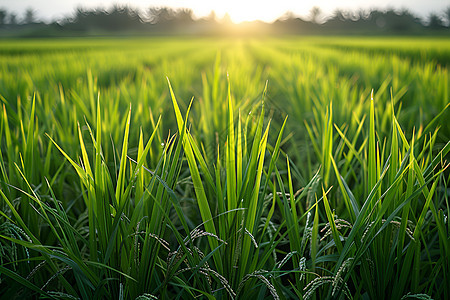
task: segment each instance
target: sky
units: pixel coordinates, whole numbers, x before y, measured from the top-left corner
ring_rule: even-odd
[[[0,0],[0,8],[4,8],[9,12],[14,12],[20,19],[27,8],[32,8],[39,19],[46,21],[54,21],[72,15],[76,7],[93,8],[101,7],[108,8],[115,4],[128,4],[143,11],[152,6],[167,6],[177,8],[191,8],[197,17],[207,16],[213,9],[219,18],[228,12],[233,22],[238,23],[244,21],[262,20],[268,22],[272,22],[289,10],[298,16],[307,18],[310,10],[314,5],[320,7],[324,15],[330,15],[337,8],[355,10],[361,8],[365,9],[374,8],[383,9],[390,8],[399,9],[406,8],[419,17],[426,18],[431,12],[440,13],[446,8],[450,6],[450,0],[344,0],[230,0],[116,0]]]

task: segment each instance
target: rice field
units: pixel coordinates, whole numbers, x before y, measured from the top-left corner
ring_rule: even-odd
[[[159,37],[151,38],[94,38],[1,40],[0,47],[0,299],[450,299],[449,153],[450,149],[449,96],[450,39],[422,37],[294,37],[257,39]]]

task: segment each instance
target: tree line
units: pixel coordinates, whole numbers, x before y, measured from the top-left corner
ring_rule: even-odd
[[[446,32],[450,27],[450,5],[441,13],[432,13],[425,19],[417,17],[407,9],[397,10],[392,9],[382,10],[378,9],[349,11],[336,9],[331,16],[324,16],[320,8],[316,7],[312,8],[308,17],[301,19],[289,11],[272,23],[267,23],[256,21],[243,24],[232,24],[228,15],[219,20],[213,11],[209,16],[201,18],[195,18],[193,11],[187,8],[151,7],[143,12],[129,6],[114,5],[108,9],[100,8],[89,9],[78,7],[72,15],[50,23],[44,22],[37,17],[35,11],[30,8],[26,10],[21,18],[5,9],[0,9],[0,30],[12,32],[23,30],[23,28],[34,29],[34,33],[45,33],[45,31],[61,34],[72,32],[84,33],[101,32],[123,32],[150,33],[205,34],[219,34],[228,32],[269,33],[309,34],[332,33],[423,33],[431,31],[439,31]]]

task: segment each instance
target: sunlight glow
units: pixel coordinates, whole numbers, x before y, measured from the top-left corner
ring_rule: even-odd
[[[247,21],[251,21],[260,20],[269,22],[273,20],[284,12],[280,12],[277,16],[274,12],[272,7],[265,5],[263,1],[256,3],[253,1],[228,1],[226,6],[219,9],[222,11],[217,11],[218,16],[223,14],[228,13],[231,19],[235,23],[239,23]]]
[[[208,7],[216,13],[218,18],[222,18],[227,13],[235,24],[247,21],[252,21],[259,20],[267,22],[271,22],[273,21],[285,13],[289,8],[284,5],[278,7],[274,5],[274,1],[260,0],[261,1],[231,0],[218,2],[205,0],[198,0],[194,2],[196,6],[192,8],[197,15],[206,14],[205,8]],[[301,4],[294,4],[298,8],[305,6],[306,12],[309,5]],[[309,2],[308,0],[303,2]]]
[[[275,1],[271,0],[230,0],[226,1],[202,0],[178,1],[180,0],[166,0],[160,4],[162,5],[176,7],[188,7],[192,9],[197,17],[201,17],[209,15],[211,11],[214,11],[218,19],[222,19],[226,13],[229,15],[232,22],[237,23],[259,20],[267,22],[271,22],[282,16],[287,11],[294,11],[306,16],[311,8],[314,4],[314,1],[304,1],[298,2],[294,1],[280,0]],[[159,5],[158,1],[154,2]]]

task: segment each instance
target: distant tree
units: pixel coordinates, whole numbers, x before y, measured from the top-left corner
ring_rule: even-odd
[[[450,27],[450,6],[448,6],[444,11],[444,17],[447,23],[447,26]]]
[[[315,6],[311,8],[310,13],[310,19],[312,23],[318,24],[320,19],[320,15],[322,14],[320,7],[316,6]]]
[[[224,24],[228,24],[232,23],[230,15],[227,13],[226,12],[221,21]]]
[[[407,8],[403,8],[396,14],[403,16],[412,16],[413,18],[413,15]]]
[[[34,9],[30,8],[27,8],[25,12],[25,15],[24,20],[25,24],[31,24],[35,22],[35,13]]]
[[[132,8],[127,6],[114,5],[109,11],[105,13],[105,17],[104,18],[108,25],[104,29],[114,30],[129,29],[137,27],[141,24],[141,19],[138,10]]]
[[[0,26],[5,24],[6,22],[7,11],[3,9],[0,9]]]
[[[147,11],[147,17],[151,23],[165,23],[174,19],[175,17],[175,11],[172,9],[168,7],[150,7]]]
[[[4,9],[0,9],[0,26],[5,24],[6,23],[7,11]]]
[[[89,9],[85,9],[81,7],[77,7],[73,16],[67,19],[63,22],[63,26],[69,29],[82,31],[91,30],[124,31],[122,30],[133,30],[142,28],[142,20],[139,14],[139,11],[128,6],[113,5],[110,9],[106,10],[102,8]]]
[[[192,9],[185,8],[181,8],[176,11],[175,18],[177,21],[184,22],[189,22],[193,21],[193,13]]]
[[[9,17],[8,23],[11,25],[15,25],[19,22],[17,20],[17,15],[15,13],[11,13],[10,12]]]
[[[277,19],[283,21],[289,20],[291,20],[295,19],[295,14],[291,11],[286,11],[282,16]]]
[[[444,27],[443,21],[442,20],[439,15],[435,13],[431,13],[429,16],[428,21],[428,26],[433,29],[438,29]]]
[[[360,8],[356,13],[357,19],[363,20],[368,19],[370,15],[370,11],[368,10],[367,10]]]
[[[75,9],[74,18],[75,20],[80,19],[81,19],[86,16],[87,12],[85,9],[80,6],[79,6]]]
[[[345,12],[341,9],[338,8],[334,10],[332,19],[336,19],[341,21],[345,21],[346,20],[346,16]]]
[[[400,11],[396,11],[392,9],[383,13],[386,27],[387,30],[401,31],[405,32],[417,28],[420,24],[419,20],[406,9]]]
[[[208,16],[207,15],[206,19],[212,21],[216,21],[217,17],[215,12],[213,9]]]

